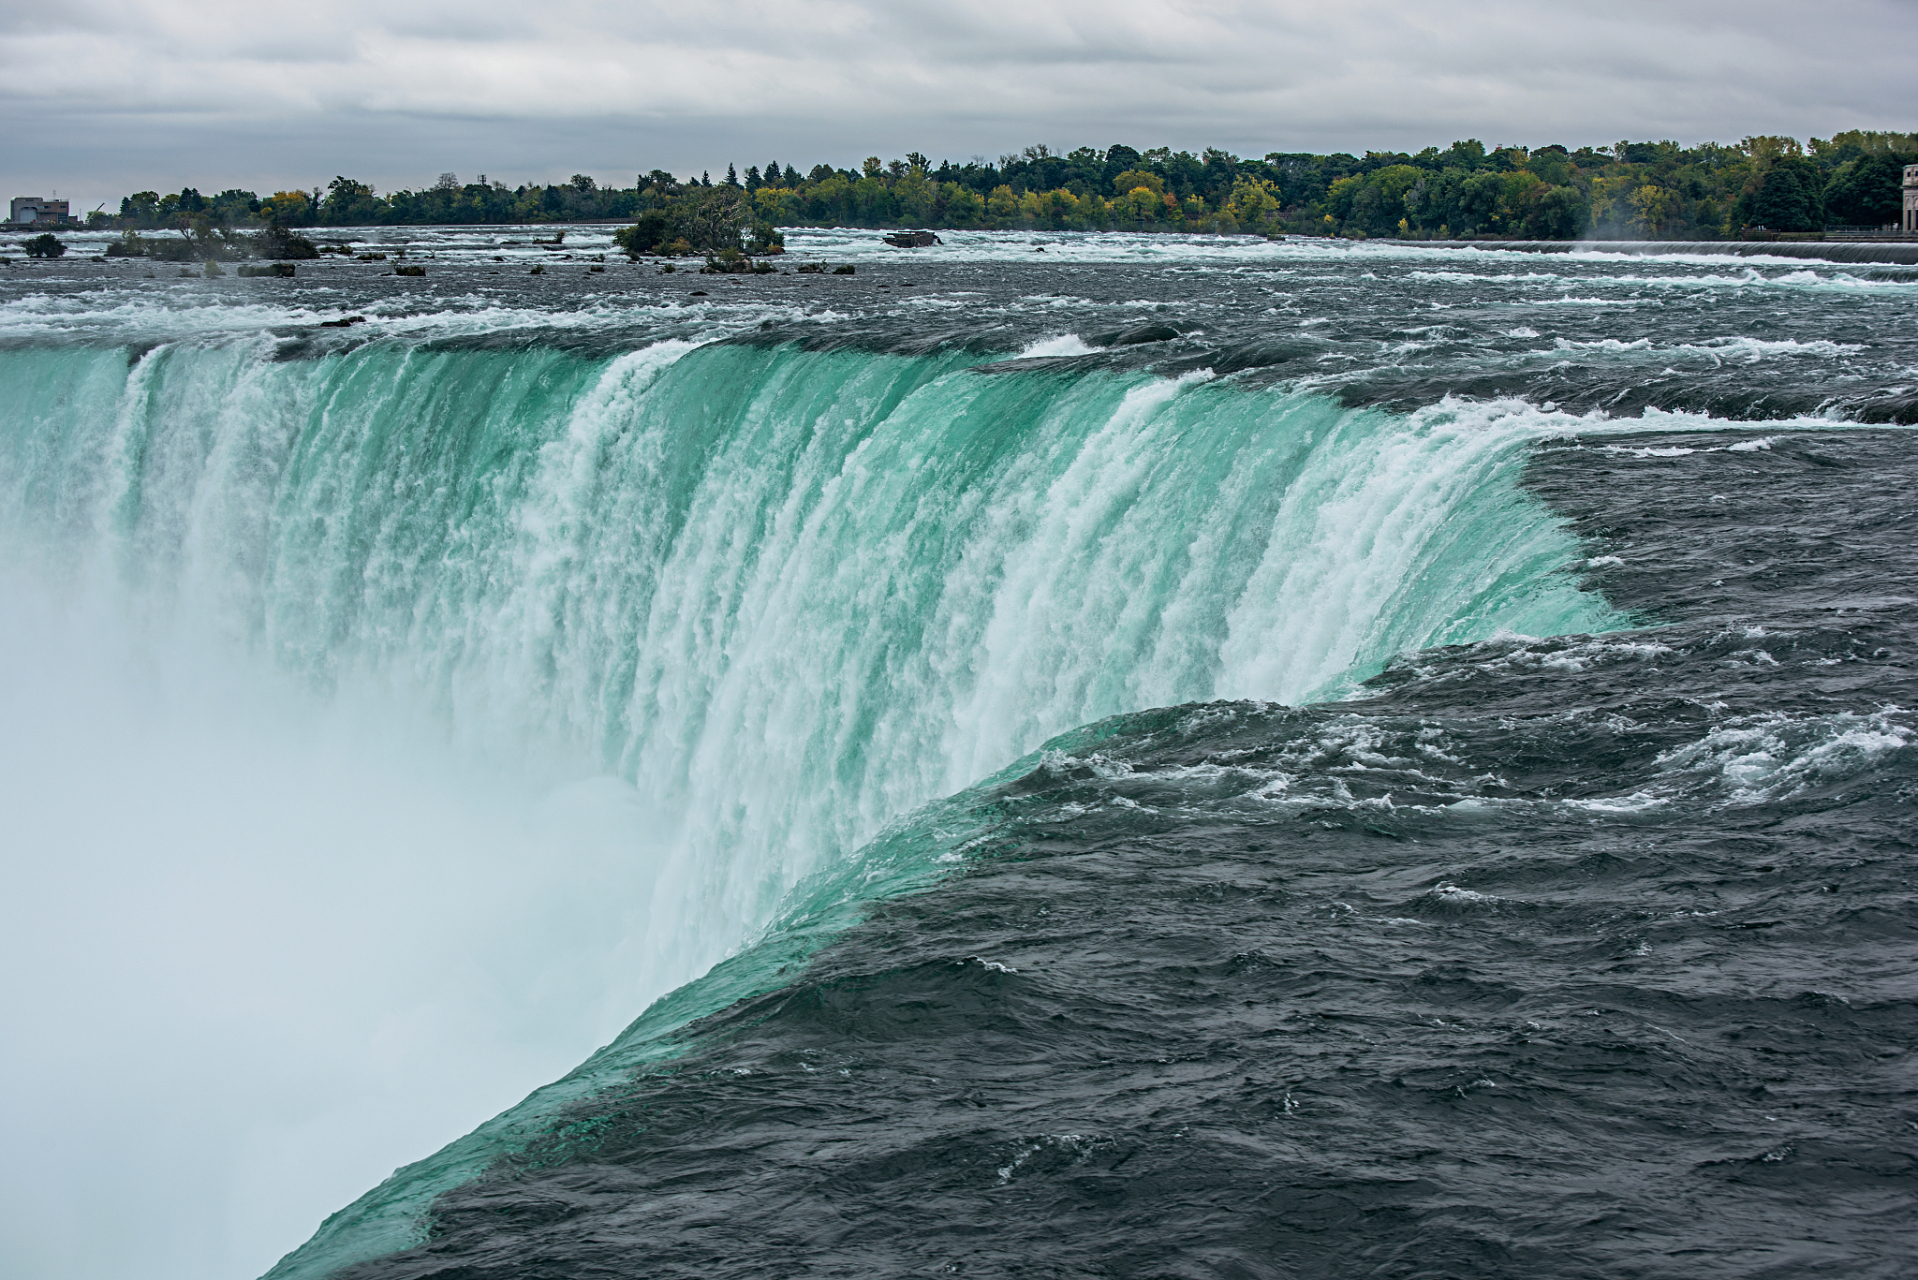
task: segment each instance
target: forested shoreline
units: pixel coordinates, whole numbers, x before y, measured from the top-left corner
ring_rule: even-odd
[[[805,171],[776,161],[683,180],[660,169],[638,175],[632,187],[607,187],[579,173],[563,183],[516,186],[443,174],[428,188],[381,193],[344,175],[309,191],[136,193],[123,199],[117,216],[96,211],[88,226],[126,231],[129,251],[140,252],[141,232],[174,231],[209,245],[232,244],[247,229],[281,229],[281,246],[300,241],[283,229],[387,225],[481,225],[632,219],[621,240],[631,252],[777,251],[777,227],[1106,230],[1423,239],[1733,239],[1814,232],[1833,226],[1880,227],[1899,219],[1902,165],[1918,162],[1918,134],[1852,131],[1802,144],[1786,136],[1747,137],[1734,145],[1620,142],[1613,147],[1485,147],[1474,139],[1412,153],[1273,153],[1251,160],[1220,151],[1083,147],[1062,155],[1038,145],[994,162],[933,163],[919,152],[886,162],[871,156],[856,170],[821,164]]]

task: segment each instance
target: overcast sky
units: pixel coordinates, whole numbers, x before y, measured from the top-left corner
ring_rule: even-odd
[[[386,188],[428,184],[442,170],[518,183],[589,173],[610,184],[655,166],[685,172],[778,161],[803,166],[921,150],[936,158],[994,155],[1030,144],[1220,146],[1251,156],[1274,150],[1414,149],[1472,135],[1489,143],[1608,143],[1623,138],[1733,141],[1753,131],[1822,136],[1848,127],[1913,128],[1918,8],[1911,0],[1620,0],[1588,7],[1506,0],[1451,6],[1395,0],[970,0],[912,5],[861,0],[540,0],[329,0],[294,6],[247,0],[7,0],[0,21],[0,101],[6,137],[0,171],[11,192],[68,195],[83,208],[136,189],[311,186],[341,172]]]

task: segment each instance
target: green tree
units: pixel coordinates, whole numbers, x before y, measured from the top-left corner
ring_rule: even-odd
[[[337,175],[329,184],[318,210],[318,221],[326,225],[358,225],[380,222],[384,206],[369,185]]]
[[[1387,236],[1396,234],[1401,220],[1409,221],[1404,199],[1423,176],[1421,170],[1409,165],[1394,165],[1377,170],[1361,179],[1353,191],[1346,219],[1369,236]]]
[[[961,227],[976,226],[986,215],[986,201],[977,192],[965,187],[959,187],[946,196],[946,220],[951,226]]]
[[[23,247],[28,257],[43,258],[59,258],[67,252],[67,246],[50,233],[42,233],[26,240]]]
[[[1828,155],[1840,160],[1844,159],[1844,153],[1849,152],[1865,155],[1902,154],[1918,153],[1918,134],[1853,130],[1835,134],[1830,140],[1810,139],[1808,145],[1813,154],[1822,158]]]
[[[897,216],[897,205],[890,190],[881,178],[869,173],[854,185],[855,206],[860,219],[870,224],[883,224],[893,222]]]
[[[892,193],[900,217],[915,224],[930,221],[935,202],[936,194],[924,168],[914,164],[893,184]]]
[[[1814,162],[1797,155],[1787,155],[1775,161],[1764,175],[1748,206],[1747,224],[1766,227],[1772,230],[1794,232],[1818,230],[1823,224],[1822,181]]]
[[[828,169],[824,176],[812,178],[805,196],[805,209],[807,217],[816,222],[849,221],[853,213],[851,199],[852,185],[847,179]]]
[[[1474,170],[1484,162],[1486,155],[1484,144],[1475,138],[1461,141],[1455,141],[1442,158],[1445,167],[1453,167]]]
[[[1902,169],[1905,162],[1918,162],[1918,156],[1879,153],[1844,162],[1832,175],[1824,189],[1823,198],[1827,214],[1833,221],[1846,225],[1876,226],[1898,222],[1902,209]]]
[[[1348,175],[1335,179],[1327,190],[1323,206],[1329,219],[1337,226],[1342,225],[1351,220],[1357,199],[1364,186],[1364,178],[1357,175]]]
[[[1786,136],[1759,135],[1745,137],[1735,146],[1758,165],[1769,165],[1781,159],[1801,157],[1802,149],[1796,139]]]
[[[153,191],[142,191],[123,198],[120,207],[120,217],[142,227],[155,225],[157,221],[159,197],[158,193]]]
[[[1550,187],[1533,205],[1524,225],[1525,234],[1533,238],[1546,239],[1568,239],[1579,235],[1584,229],[1587,211],[1584,202],[1575,187],[1567,185]]]
[[[742,247],[742,235],[753,221],[744,191],[724,184],[690,193],[681,204],[678,219],[680,232],[695,249],[714,254],[729,250],[738,253]]]
[[[1483,171],[1474,174],[1463,182],[1459,204],[1459,210],[1465,226],[1477,231],[1489,231],[1497,228],[1506,190],[1503,175],[1496,172]]]
[[[1073,220],[1076,227],[1085,230],[1093,230],[1102,229],[1108,225],[1111,217],[1109,203],[1096,191],[1089,191],[1079,199],[1077,208],[1073,211]]]

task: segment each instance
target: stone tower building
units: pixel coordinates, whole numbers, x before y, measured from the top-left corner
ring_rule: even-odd
[[[1918,232],[1918,165],[1906,165],[1903,171],[1902,194],[1903,198],[1901,228],[1907,232]]]

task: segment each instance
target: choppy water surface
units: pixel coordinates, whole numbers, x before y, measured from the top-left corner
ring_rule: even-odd
[[[791,233],[785,262],[854,263],[857,275],[701,276],[624,262],[598,227],[541,247],[530,230],[352,232],[358,246],[423,262],[424,279],[381,275],[393,262],[301,264],[295,280],[179,278],[172,268],[68,260],[0,275],[0,377],[16,410],[0,439],[0,530],[32,593],[94,601],[164,673],[179,648],[288,680],[319,707],[369,693],[467,768],[612,789],[624,816],[590,854],[628,907],[615,925],[527,925],[525,954],[595,957],[578,981],[647,1013],[573,1074],[369,1191],[275,1269],[276,1277],[526,1277],[599,1275],[1898,1276],[1918,1243],[1913,861],[1918,570],[1908,430],[1918,399],[1918,272],[1791,260],[1618,258],[1187,238],[966,235],[910,253],[857,233]]]

